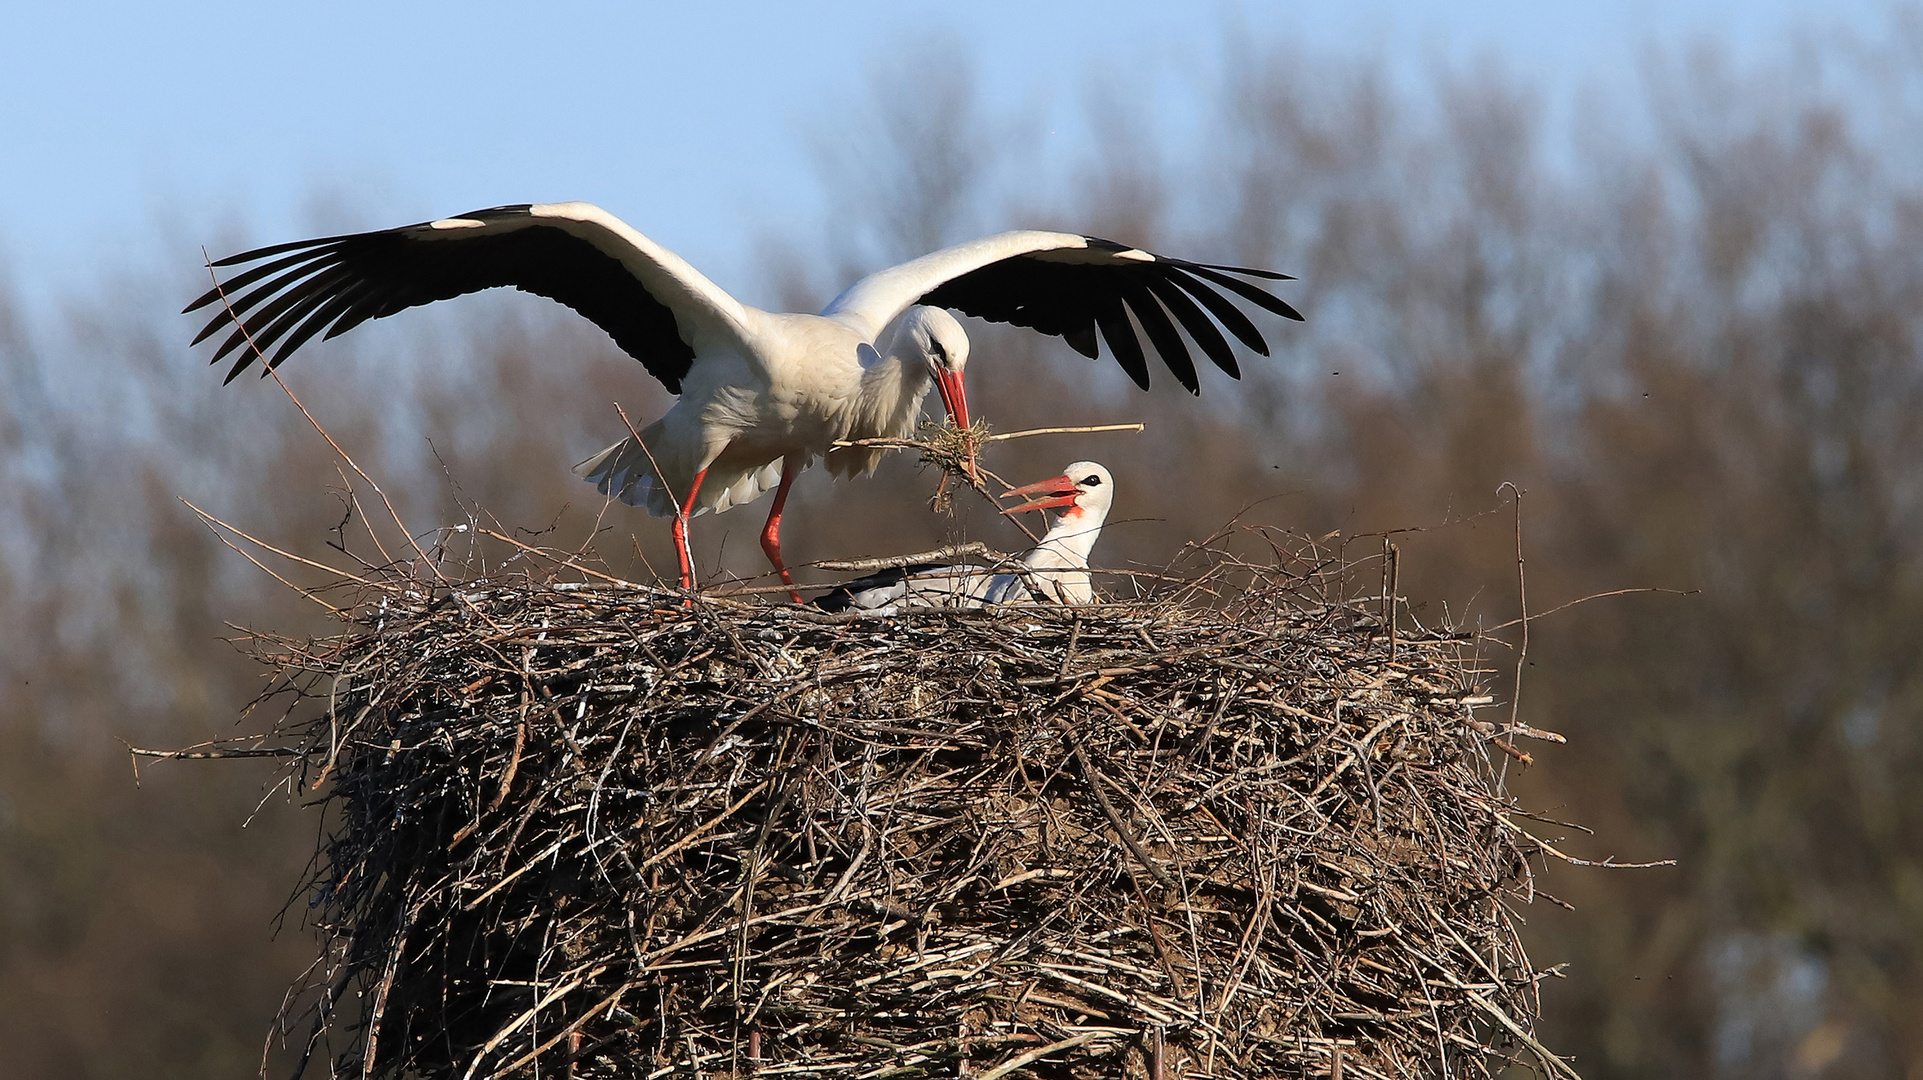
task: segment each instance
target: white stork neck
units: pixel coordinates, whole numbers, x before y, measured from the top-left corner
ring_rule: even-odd
[[[855,385],[834,386],[835,405],[840,421],[834,437],[851,440],[912,437],[920,421],[923,405],[934,385],[927,355],[904,320],[874,343],[858,342],[854,356],[860,368]],[[886,452],[874,446],[838,450],[827,458],[830,469],[840,475],[872,472]]]
[[[932,387],[932,378],[926,354],[907,325],[900,323],[888,337],[881,364],[893,377],[891,381],[903,399],[912,398],[917,405]]]
[[[1101,517],[1078,507],[1069,507],[1066,512],[1055,516],[1052,526],[1041,542],[1022,557],[1021,562],[1032,571],[1031,583],[1043,590],[1055,603],[1082,604],[1093,602],[1093,592],[1087,568],[1090,553],[1101,529]]]
[[[1093,546],[1099,538],[1105,515],[1079,506],[1072,506],[1053,516],[1050,528],[1038,545],[1023,557],[1024,564],[1035,569],[1086,569]]]

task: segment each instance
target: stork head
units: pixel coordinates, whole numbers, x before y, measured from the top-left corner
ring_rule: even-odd
[[[1072,523],[1085,528],[1099,528],[1112,505],[1113,479],[1108,470],[1100,464],[1088,461],[1079,461],[1068,465],[1062,475],[1006,491],[1002,496],[1033,496],[1031,501],[1002,510],[1005,515],[1031,510],[1060,509],[1050,524]]]
[[[967,429],[970,423],[963,376],[969,353],[969,341],[960,323],[944,309],[927,306],[914,306],[905,313],[902,331],[913,350],[923,358],[951,421],[958,427]]]

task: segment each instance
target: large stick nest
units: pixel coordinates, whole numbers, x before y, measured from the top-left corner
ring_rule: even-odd
[[[376,583],[351,610],[355,630],[331,641],[268,643],[279,692],[295,694],[279,730],[302,783],[324,788],[331,815],[309,894],[325,949],[306,985],[308,1053],[353,1076],[1202,1077],[1491,1075],[1513,1059],[1570,1076],[1531,1036],[1538,979],[1519,945],[1509,905],[1533,899],[1529,859],[1537,854],[1486,750],[1492,725],[1476,720],[1476,641],[1461,634],[1386,632],[1379,600],[1343,601],[1340,582],[1285,560],[1139,600],[1088,607],[855,619],[706,599],[686,608],[666,590],[503,577],[432,590],[410,580]]]

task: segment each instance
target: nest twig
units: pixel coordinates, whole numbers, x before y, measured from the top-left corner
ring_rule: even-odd
[[[1538,972],[1524,956],[1509,908],[1534,897],[1529,860],[1547,847],[1522,829],[1487,755],[1473,639],[1383,626],[1378,596],[1353,603],[1326,558],[1286,556],[1271,567],[1222,559],[1129,603],[853,620],[704,599],[685,609],[674,591],[609,583],[545,584],[521,577],[461,583],[458,598],[411,580],[365,586],[350,633],[328,641],[262,640],[289,718],[278,733],[304,783],[324,774],[337,818],[309,887],[326,960],[308,978],[309,1031],[344,1041],[319,1054],[340,1074],[369,1076],[780,1077],[1324,1077],[1338,1059],[1345,1077],[1490,1076],[1512,1059],[1573,1076],[1532,1034]]]

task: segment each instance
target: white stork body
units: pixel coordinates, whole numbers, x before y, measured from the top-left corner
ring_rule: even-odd
[[[701,469],[708,473],[692,506],[693,515],[749,502],[778,481],[781,461],[796,455],[803,467],[837,441],[910,436],[914,431],[925,397],[934,385],[926,341],[942,341],[946,363],[959,375],[966,362],[968,342],[958,323],[943,310],[916,306],[901,315],[880,348],[837,319],[749,311],[749,322],[765,326],[749,336],[751,353],[697,364],[683,381],[681,397],[665,416],[640,432],[640,443],[630,436],[580,464],[575,470],[606,492],[661,516],[674,515]],[[829,469],[838,476],[871,471],[882,455],[880,449],[855,447],[827,454]]]
[[[1049,529],[1040,542],[1020,557],[1020,571],[992,571],[966,566],[915,565],[853,581],[816,600],[816,605],[830,611],[859,610],[882,616],[912,609],[972,609],[995,605],[1046,601],[1064,604],[1087,604],[1095,600],[1088,570],[1090,556],[1113,502],[1112,475],[1099,464],[1083,461],[1070,464],[1061,476],[1016,488],[1003,495],[1041,495],[1033,501],[1004,510],[1004,514],[1053,508]]]
[[[694,585],[684,530],[688,516],[744,503],[778,486],[762,545],[785,582],[790,580],[779,554],[779,518],[795,473],[824,454],[837,475],[871,471],[881,455],[872,449],[829,450],[837,440],[909,435],[931,384],[958,426],[969,422],[962,376],[968,353],[967,335],[944,307],[1057,335],[1091,358],[1098,356],[1097,330],[1134,381],[1149,385],[1145,353],[1129,314],[1180,382],[1194,393],[1200,385],[1178,325],[1217,367],[1239,378],[1234,352],[1218,325],[1256,352],[1268,352],[1261,335],[1225,292],[1288,318],[1301,319],[1291,306],[1234,275],[1281,280],[1287,275],[1164,258],[1108,241],[1067,233],[1014,231],[951,247],[862,279],[817,315],[769,313],[740,303],[675,255],[594,205],[578,202],[498,207],[402,228],[282,244],[218,260],[216,268],[257,262],[186,308],[222,305],[196,342],[235,322],[213,361],[239,350],[229,382],[258,357],[272,367],[318,333],[331,338],[371,318],[482,289],[509,285],[566,303],[602,328],[681,399],[662,419],[583,463],[579,469],[605,493],[674,519],[684,589]]]

